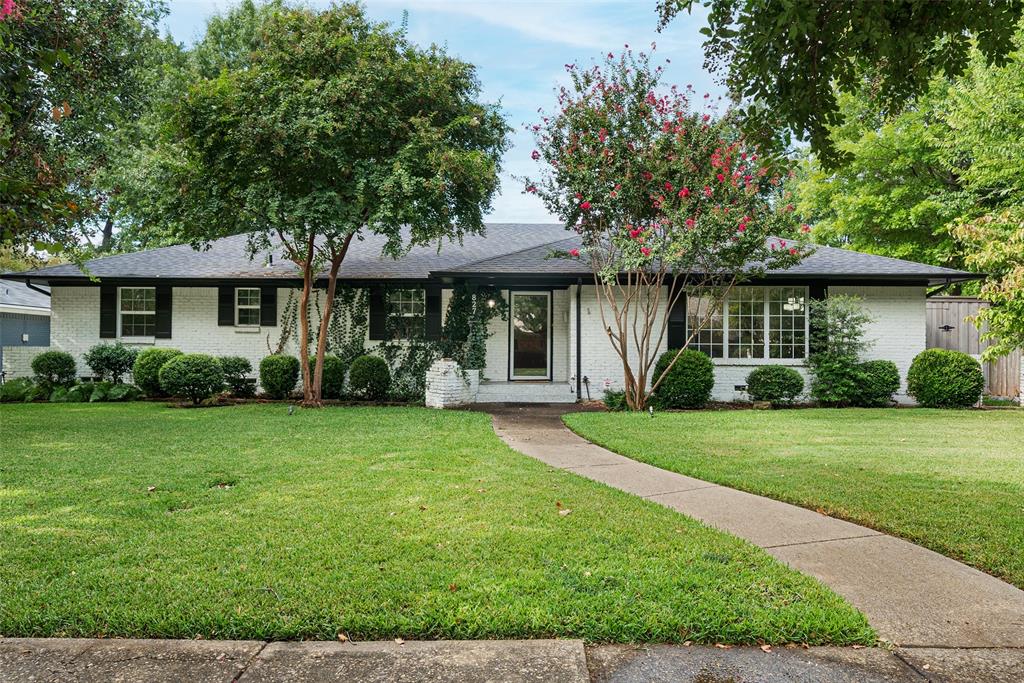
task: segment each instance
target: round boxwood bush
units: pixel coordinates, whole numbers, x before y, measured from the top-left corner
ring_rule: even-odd
[[[891,403],[893,395],[900,389],[900,374],[894,362],[883,360],[872,360],[858,364],[857,368],[859,379],[857,390],[853,396],[853,404],[862,407],[886,407]]]
[[[212,356],[205,354],[182,354],[171,359],[160,368],[159,375],[162,389],[172,396],[186,398],[197,404],[223,390],[223,372],[219,361]]]
[[[83,359],[97,377],[103,380],[108,380],[115,383],[120,382],[122,377],[131,371],[138,355],[138,351],[119,342],[113,344],[101,343],[93,346],[84,354]]]
[[[282,354],[273,354],[262,359],[259,370],[260,385],[265,393],[273,399],[283,399],[287,397],[294,391],[299,379],[300,365],[298,358]]]
[[[979,362],[964,352],[940,349],[928,349],[917,355],[912,363],[907,376],[908,392],[921,406],[941,408],[956,408],[969,407],[979,402],[984,386],[984,376]]]
[[[240,398],[249,398],[255,395],[255,382],[248,377],[252,372],[252,365],[247,358],[239,356],[226,356],[219,358],[222,369],[225,383],[232,396]]]
[[[343,360],[335,355],[327,353],[324,357],[324,364],[322,376],[321,393],[323,399],[337,399],[341,397],[344,389],[345,374],[347,369]],[[311,374],[315,372],[316,360],[313,356],[310,360],[310,368]]]
[[[714,381],[714,366],[709,356],[699,351],[688,349],[683,351],[669,372],[655,391],[651,402],[658,409],[698,408],[703,407],[710,399]],[[652,382],[657,381],[679,350],[668,350],[660,356],[651,377]]]
[[[77,371],[74,358],[67,352],[53,350],[38,354],[31,360],[31,368],[35,376],[35,381],[43,392],[48,395],[55,387],[69,387],[74,385]]]
[[[803,392],[805,383],[804,379],[798,371],[790,367],[779,365],[766,365],[757,368],[748,374],[746,380],[747,392],[754,401],[766,401],[774,405],[790,405]]]
[[[175,348],[148,348],[139,353],[135,360],[132,372],[134,382],[147,396],[154,397],[167,396],[160,385],[159,372],[161,367],[171,359],[183,353]]]
[[[349,372],[349,385],[356,394],[370,400],[381,400],[387,397],[391,382],[390,370],[385,360],[375,356],[363,355],[354,360]]]

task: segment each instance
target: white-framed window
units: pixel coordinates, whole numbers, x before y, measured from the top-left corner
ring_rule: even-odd
[[[154,287],[120,287],[118,291],[119,328],[121,337],[153,337],[155,333],[156,300]]]
[[[260,314],[261,298],[261,290],[258,288],[236,288],[235,293],[235,321],[237,326],[259,326],[261,318]]]
[[[808,351],[807,287],[734,287],[723,301],[715,302],[709,297],[689,296],[687,300],[687,324],[690,331],[704,325],[691,342],[691,347],[717,359],[754,360],[771,359],[804,359]]]
[[[390,327],[395,339],[410,339],[422,337],[425,331],[425,289],[395,289],[388,292],[387,296]]]

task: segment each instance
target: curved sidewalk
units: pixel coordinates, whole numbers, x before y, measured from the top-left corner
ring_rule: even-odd
[[[573,406],[531,406],[493,405],[482,408],[491,413],[496,434],[512,448],[549,464],[654,501],[756,544],[788,565],[825,583],[864,613],[881,638],[902,647],[933,648],[1018,648],[1024,670],[1024,591],[942,555],[886,534],[792,505],[674,473],[621,456],[589,442],[564,427],[560,415],[579,409]]]

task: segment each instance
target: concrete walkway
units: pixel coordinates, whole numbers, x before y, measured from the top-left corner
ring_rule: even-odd
[[[564,427],[560,416],[575,407],[494,405],[483,407],[492,414],[496,434],[513,448],[549,464],[654,501],[754,543],[787,564],[822,581],[863,611],[881,638],[905,648],[1018,648],[1024,654],[1024,591],[935,552],[876,531],[801,508],[656,468],[622,456],[590,443]]]
[[[948,683],[1020,683],[1024,660],[1019,651],[999,650],[969,651],[943,650],[938,657],[920,652],[894,653],[878,648],[772,648],[767,652],[755,647],[716,648],[712,647],[603,645],[585,646],[580,640],[352,642],[293,642],[83,639],[0,639],[0,681],[7,683],[377,683],[393,682],[454,683],[591,683],[922,683],[929,681]]]

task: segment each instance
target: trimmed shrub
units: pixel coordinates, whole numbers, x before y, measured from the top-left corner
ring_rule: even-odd
[[[223,390],[223,372],[217,359],[209,355],[195,353],[176,356],[163,365],[159,372],[160,381],[162,389],[172,396],[186,398],[197,404]]]
[[[299,380],[300,364],[299,359],[293,356],[281,354],[273,354],[262,359],[259,370],[260,385],[265,393],[273,399],[283,399],[289,396],[294,390]]]
[[[31,368],[35,376],[35,381],[44,392],[48,394],[54,387],[69,387],[75,384],[77,370],[74,358],[67,352],[53,350],[38,354],[31,360]]]
[[[917,355],[914,359],[908,372],[908,393],[916,399],[920,405],[927,407],[956,408],[970,407],[979,401],[984,387],[984,376],[979,362],[967,354],[957,351],[938,349],[928,349]]]
[[[790,405],[803,392],[805,383],[803,378],[798,371],[791,367],[779,365],[766,365],[757,368],[748,374],[746,380],[747,392],[754,401],[767,401],[774,405]]]
[[[363,355],[353,361],[349,374],[349,385],[356,394],[370,400],[381,400],[387,397],[391,382],[391,375],[386,361],[382,358],[374,356]]]
[[[689,408],[699,408],[704,406],[710,399],[714,381],[714,366],[709,356],[699,351],[689,349],[684,350],[656,390],[651,402],[658,409]],[[672,361],[678,350],[667,350],[658,360],[651,380],[656,381]]]
[[[119,342],[113,344],[101,343],[93,346],[84,354],[83,359],[97,377],[103,380],[107,380],[117,383],[131,371],[138,355],[138,351]]]
[[[824,405],[845,406],[853,402],[859,393],[861,381],[861,375],[857,356],[844,353],[825,353],[812,354],[806,362],[811,371],[810,394],[815,401]]]
[[[900,375],[895,362],[883,360],[872,360],[858,364],[857,369],[860,379],[858,390],[853,397],[853,404],[862,407],[887,407],[892,401],[893,396],[900,388]]]
[[[345,375],[347,370],[344,362],[338,356],[331,354],[325,354],[321,388],[321,392],[322,398],[329,399],[336,399],[341,398],[344,390]],[[315,357],[310,359],[310,368],[311,374],[315,372],[316,364]]]
[[[160,385],[159,372],[161,367],[172,358],[182,354],[178,349],[157,347],[145,349],[137,355],[132,371],[133,381],[147,396],[154,397],[167,396]]]
[[[240,356],[226,356],[219,359],[222,369],[225,384],[232,395],[239,398],[250,398],[255,395],[255,380],[249,377],[252,372],[252,365],[248,359]]]
[[[609,390],[605,391],[602,400],[607,410],[614,412],[620,412],[628,410],[626,399],[625,391],[619,390]]]
[[[11,379],[0,386],[0,402],[29,402],[46,395],[45,391],[38,385],[27,377]]]

